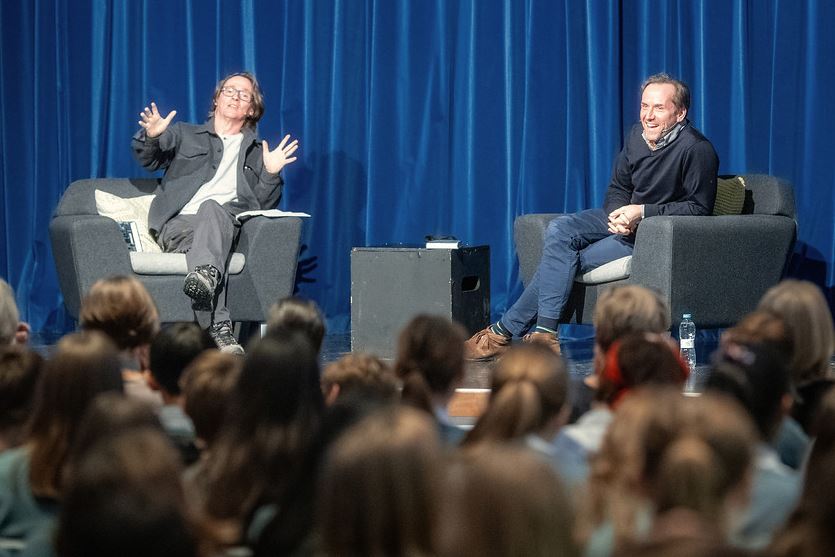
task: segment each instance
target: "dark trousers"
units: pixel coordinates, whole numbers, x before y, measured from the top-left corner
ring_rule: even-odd
[[[561,315],[570,294],[575,276],[614,260],[632,254],[635,236],[626,237],[608,232],[608,214],[602,209],[590,209],[578,213],[559,216],[549,223],[545,234],[542,257],[539,267],[522,295],[504,315],[501,320],[502,325],[515,336],[520,336],[536,324],[553,327]]]
[[[226,304],[226,287],[228,283],[228,264],[237,235],[240,229],[240,224],[233,214],[215,201],[209,200],[201,204],[195,215],[178,215],[167,222],[159,233],[159,242],[166,252],[185,253],[189,270],[194,270],[197,266],[210,265],[222,272],[221,284],[215,299],[214,310],[209,312],[195,311],[195,318],[202,328],[208,328],[211,324],[231,319]]]

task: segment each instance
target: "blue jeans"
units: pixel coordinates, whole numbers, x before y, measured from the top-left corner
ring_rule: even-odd
[[[578,213],[559,216],[549,223],[545,233],[542,258],[535,274],[521,296],[505,314],[501,320],[502,325],[515,336],[520,336],[537,323],[553,329],[561,315],[571,291],[575,276],[589,271],[611,261],[632,254],[634,236],[625,237],[608,232],[608,214],[602,209],[589,209]]]

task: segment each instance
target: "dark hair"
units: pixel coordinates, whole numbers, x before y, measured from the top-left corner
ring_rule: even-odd
[[[688,376],[688,368],[663,335],[648,333],[628,334],[614,342],[606,353],[605,366],[600,377],[600,383],[596,396],[597,400],[605,402],[610,406],[616,405],[622,396],[631,390],[643,385],[658,385],[683,386]]]
[[[243,77],[249,80],[253,88],[251,104],[252,114],[248,114],[245,120],[244,126],[254,130],[258,122],[263,116],[265,109],[263,94],[255,75],[249,72],[238,72],[227,75],[217,83],[212,99],[212,105],[208,115],[213,117],[217,104],[217,100],[221,94],[223,88],[228,80],[234,77]]]
[[[316,351],[320,352],[325,332],[325,325],[323,316],[315,302],[296,297],[287,297],[279,301],[270,308],[267,324],[267,335],[279,338],[293,331],[297,331],[305,333]]]
[[[236,355],[223,353],[218,350],[208,350],[198,355],[185,370],[181,379],[182,392],[184,396],[184,411],[191,419],[194,425],[196,436],[209,448],[214,442],[226,419],[226,413],[241,371],[243,359]]]
[[[464,375],[464,343],[466,339],[466,333],[462,326],[445,317],[422,314],[415,317],[404,327],[399,337],[397,357],[394,366],[395,374],[403,380],[402,399],[405,403],[432,413],[432,395],[448,393]]]
[[[33,493],[37,496],[56,497],[61,493],[62,472],[84,413],[97,395],[110,391],[123,392],[120,357],[116,348],[107,336],[95,331],[83,331],[65,336],[57,345],[54,354],[46,363],[37,389],[35,406],[29,426],[30,464],[30,480]]]
[[[43,358],[35,352],[18,346],[0,346],[0,432],[8,446],[17,446],[22,440],[22,428],[32,412],[35,396],[36,386],[42,370]]]
[[[107,392],[99,395],[91,402],[79,424],[70,454],[67,467],[69,475],[79,459],[83,459],[86,454],[99,442],[117,437],[129,431],[145,428],[155,429],[160,432],[164,431],[157,415],[152,406],[143,400],[126,396],[122,393],[116,392]]]
[[[179,457],[159,429],[137,428],[102,440],[81,458],[69,478],[59,515],[56,544],[59,555],[66,557],[91,557],[119,555],[125,557],[155,556],[162,557],[194,557],[198,555],[196,534],[188,517],[180,478],[181,472]]]
[[[169,394],[175,396],[180,394],[179,380],[184,370],[202,351],[217,347],[205,329],[201,329],[196,323],[176,323],[161,330],[154,339],[150,347],[150,373],[161,387]]]
[[[653,84],[671,84],[675,89],[672,100],[677,109],[682,110],[689,110],[691,99],[691,95],[689,87],[683,82],[672,77],[669,74],[661,72],[653,75],[647,78],[643,83],[641,87],[641,93],[643,93],[647,86]]]
[[[227,526],[220,529],[221,543],[235,543],[239,541],[243,521],[263,498],[277,500],[295,471],[323,411],[323,399],[320,387],[317,355],[305,335],[294,333],[281,340],[266,337],[257,342],[248,354],[231,400],[227,419],[213,448],[206,474],[208,488],[206,506],[208,516]]]
[[[315,533],[315,508],[316,492],[328,450],[348,429],[367,416],[393,404],[381,398],[369,397],[357,392],[340,393],[336,401],[324,410],[320,425],[307,448],[301,464],[286,490],[276,502],[278,511],[272,521],[266,525],[255,549],[255,557],[299,554]]]
[[[790,392],[790,377],[786,359],[782,353],[766,343],[735,343],[729,342],[720,348],[715,355],[710,374],[705,384],[706,392],[721,392],[734,398],[747,410],[764,440],[768,441],[772,439],[782,418],[781,406],[784,395]]]

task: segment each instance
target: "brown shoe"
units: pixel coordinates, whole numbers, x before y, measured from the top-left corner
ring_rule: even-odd
[[[560,355],[561,351],[559,340],[555,334],[543,332],[532,332],[525,335],[522,340],[526,343],[532,343],[541,344],[552,350],[555,354]]]
[[[508,349],[510,345],[511,339],[500,334],[493,333],[488,325],[488,327],[478,332],[465,342],[465,357],[469,360],[486,360],[494,358],[500,355]]]

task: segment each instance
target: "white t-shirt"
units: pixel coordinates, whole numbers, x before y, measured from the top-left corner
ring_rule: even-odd
[[[233,135],[220,135],[223,142],[223,154],[214,177],[209,181],[202,185],[192,198],[181,210],[179,214],[196,214],[199,207],[205,201],[211,199],[222,205],[227,202],[237,200],[237,166],[243,134],[238,133]]]

